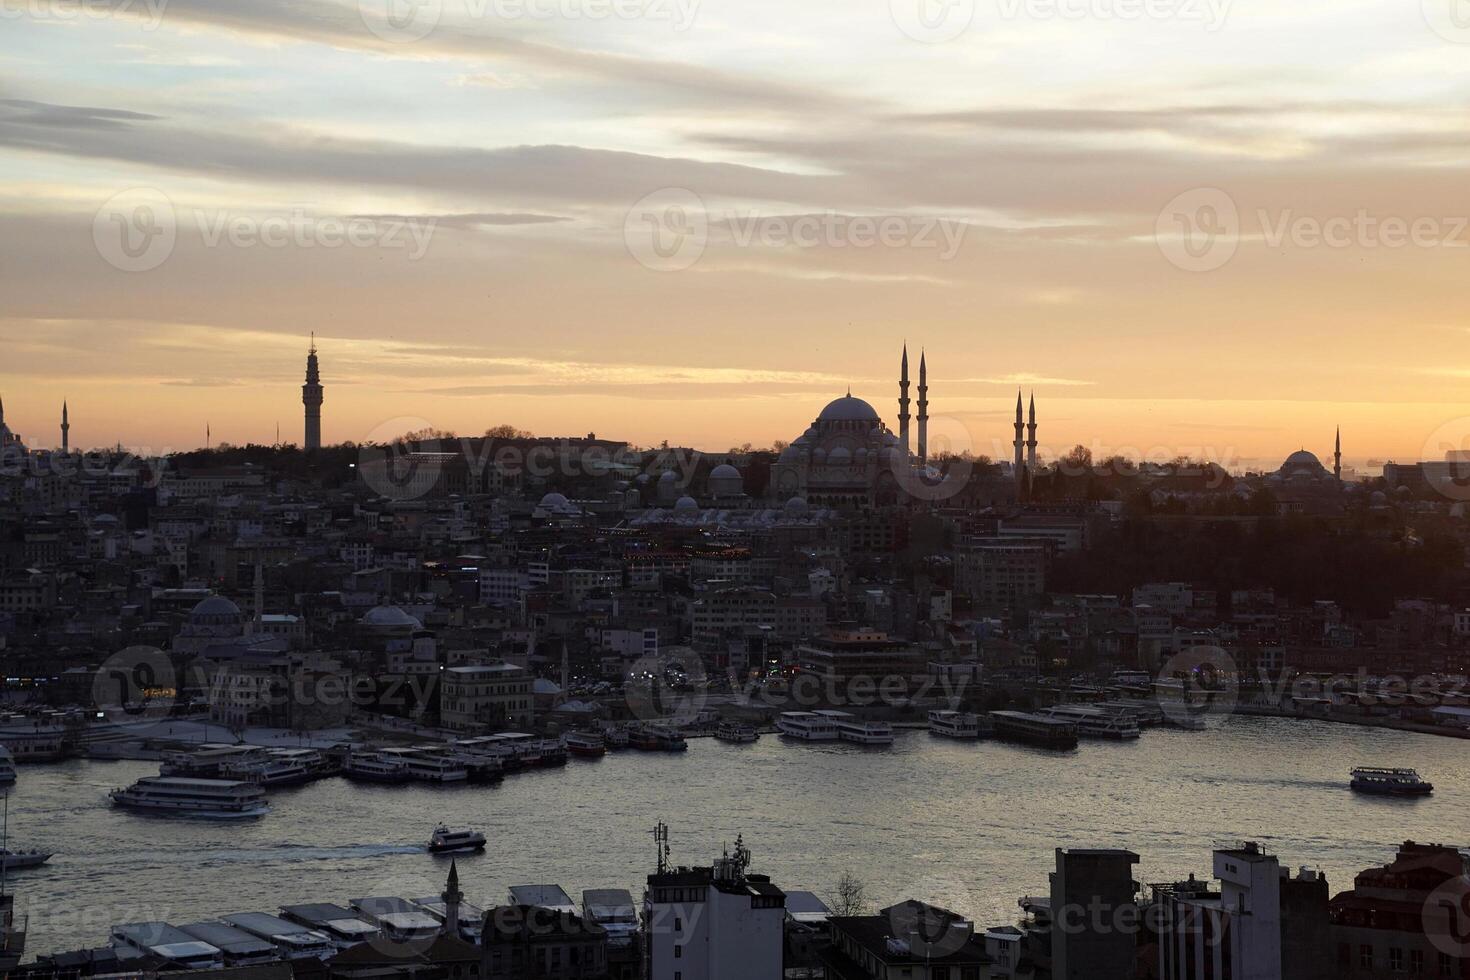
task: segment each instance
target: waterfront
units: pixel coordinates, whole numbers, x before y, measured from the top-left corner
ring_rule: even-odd
[[[1150,731],[1133,743],[1085,742],[1076,752],[1054,753],[995,742],[959,743],[909,731],[884,750],[832,743],[794,744],[770,735],[747,747],[696,739],[685,754],[623,752],[557,769],[516,774],[496,786],[369,786],[336,779],[270,793],[273,812],[260,821],[229,825],[138,816],[110,808],[105,792],[157,771],[156,762],[80,762],[24,767],[11,799],[11,846],[57,850],[48,867],[12,876],[11,884],[30,919],[29,954],[103,943],[111,923],[156,918],[179,922],[296,902],[337,901],[368,895],[421,896],[439,891],[448,863],[425,854],[424,845],[436,821],[481,828],[491,840],[485,855],[460,859],[462,884],[471,902],[495,905],[512,883],[557,882],[575,897],[588,887],[640,888],[655,855],[649,831],[659,819],[671,824],[674,862],[704,863],[741,832],[755,854],[754,867],[784,887],[828,894],[844,869],[860,876],[875,904],[916,897],[974,915],[983,926],[1013,920],[1019,894],[1045,892],[1055,846],[1127,847],[1141,853],[1138,880],[1155,881],[1208,873],[1211,847],[1239,839],[1260,839],[1287,864],[1320,866],[1335,892],[1348,887],[1358,870],[1384,862],[1404,838],[1466,845],[1465,801],[1470,798],[1470,759],[1459,740],[1325,723],[1236,716],[1216,732]],[[1365,797],[1347,791],[1349,769],[1357,765],[1413,765],[1437,785],[1436,795],[1420,801]]]

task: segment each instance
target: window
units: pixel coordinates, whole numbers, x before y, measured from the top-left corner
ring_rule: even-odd
[[[1410,972],[1417,975],[1422,975],[1425,971],[1424,954],[1422,950],[1410,950]]]
[[[1403,949],[1394,947],[1389,949],[1389,963],[1390,969],[1394,972],[1403,972],[1404,968],[1404,962]]]
[[[1450,954],[1442,952],[1438,954],[1438,972],[1440,976],[1452,976],[1452,958]]]
[[[674,945],[674,959],[682,958],[682,946],[678,945]]]
[[[1359,968],[1369,970],[1373,968],[1374,959],[1372,946],[1367,944],[1363,944],[1359,946]]]

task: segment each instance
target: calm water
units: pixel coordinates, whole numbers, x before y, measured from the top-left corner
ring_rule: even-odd
[[[142,817],[111,809],[104,793],[157,770],[156,762],[81,762],[23,768],[10,805],[11,845],[56,850],[48,867],[13,874],[10,881],[30,919],[29,953],[101,944],[111,923],[161,917],[176,922],[307,901],[340,901],[372,894],[418,897],[440,891],[448,862],[428,856],[421,847],[436,821],[479,827],[492,841],[485,855],[460,859],[462,884],[470,901],[501,902],[509,884],[558,882],[577,900],[585,887],[626,887],[638,895],[656,856],[649,831],[659,819],[670,824],[675,863],[706,862],[741,832],[754,853],[753,870],[770,874],[780,886],[828,894],[844,869],[859,875],[877,904],[912,897],[947,905],[993,925],[1014,920],[1021,894],[1045,893],[1055,846],[1129,847],[1141,854],[1140,880],[1157,882],[1209,871],[1211,848],[1218,843],[1249,838],[1263,841],[1288,864],[1320,866],[1335,891],[1349,886],[1357,870],[1386,861],[1404,838],[1470,845],[1470,754],[1464,741],[1314,722],[1235,718],[1220,731],[1197,733],[1153,729],[1130,745],[1087,742],[1075,753],[1053,754],[993,742],[957,743],[909,731],[890,749],[788,743],[770,735],[748,747],[697,739],[683,756],[623,752],[593,761],[572,759],[565,769],[516,775],[491,787],[374,787],[333,779],[272,793],[273,813],[259,821],[237,825]],[[1413,765],[1437,785],[1435,797],[1414,801],[1355,796],[1344,787],[1354,765]]]

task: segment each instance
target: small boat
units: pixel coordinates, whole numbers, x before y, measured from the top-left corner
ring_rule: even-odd
[[[1356,791],[1376,795],[1409,796],[1423,796],[1432,794],[1434,787],[1414,770],[1405,768],[1389,768],[1357,767],[1352,772],[1351,788]]]
[[[933,735],[956,739],[978,739],[980,735],[980,715],[952,710],[931,710],[928,716],[929,730]]]
[[[349,780],[365,782],[399,784],[407,782],[410,778],[406,767],[401,759],[385,757],[371,752],[352,753],[343,764],[342,773]]]
[[[567,751],[571,754],[583,757],[600,757],[606,754],[607,748],[606,742],[603,736],[594,732],[582,731],[574,731],[566,734],[563,740]]]
[[[486,845],[486,836],[481,832],[465,829],[451,829],[441,823],[433,832],[428,847],[429,853],[438,854],[469,853],[483,851]]]
[[[720,723],[715,729],[714,736],[717,740],[734,744],[750,744],[758,741],[760,736],[757,730],[752,726],[728,721]]]
[[[41,865],[48,861],[52,853],[35,850],[16,852],[11,851],[7,848],[0,847],[0,868],[6,871],[34,867]]]
[[[604,725],[603,732],[605,744],[609,750],[623,749],[629,747],[630,739],[628,729],[621,725]]]
[[[650,724],[634,729],[630,734],[631,746],[637,749],[648,751],[681,752],[687,750],[687,743],[682,734],[664,725]]]

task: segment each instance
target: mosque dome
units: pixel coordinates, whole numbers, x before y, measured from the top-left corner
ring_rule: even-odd
[[[367,612],[361,621],[364,626],[379,628],[421,628],[422,624],[397,606],[377,606]]]
[[[693,513],[699,511],[699,504],[693,497],[685,496],[678,499],[674,506],[675,513]]]
[[[659,483],[672,484],[677,481],[677,476],[675,472],[671,470],[662,473],[659,478]]]
[[[242,613],[237,604],[225,597],[217,595],[211,595],[194,606],[189,617],[191,622],[197,625],[222,624],[229,622],[239,622],[242,618]]]
[[[801,517],[807,515],[809,508],[808,503],[805,498],[799,496],[795,496],[786,501],[784,508],[785,515],[791,517]]]
[[[726,463],[715,467],[711,472],[710,479],[742,479],[740,472],[732,464]]]
[[[829,403],[818,416],[818,422],[860,422],[877,423],[881,420],[875,409],[867,401],[848,395]]]
[[[538,505],[540,508],[548,510],[560,510],[569,507],[569,501],[563,494],[555,492],[549,492],[542,497]]]

